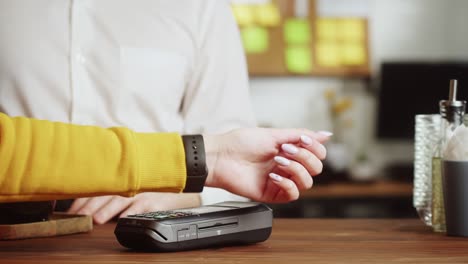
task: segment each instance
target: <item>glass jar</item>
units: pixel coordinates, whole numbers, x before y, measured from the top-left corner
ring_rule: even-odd
[[[431,226],[432,224],[432,161],[435,149],[439,142],[440,138],[441,116],[438,114],[424,114],[415,116],[415,137],[414,160],[414,175],[413,198],[413,204],[420,218],[426,225]]]

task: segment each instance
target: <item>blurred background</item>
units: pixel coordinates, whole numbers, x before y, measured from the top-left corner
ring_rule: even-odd
[[[438,101],[448,96],[449,79],[455,78],[459,80],[460,99],[468,100],[468,18],[465,14],[468,9],[468,1],[460,0],[441,1],[436,0],[231,0],[231,7],[239,26],[250,73],[251,97],[259,125],[265,127],[303,127],[315,130],[328,130],[335,134],[327,146],[329,151],[323,174],[314,179],[314,188],[303,193],[300,200],[286,205],[272,205],[278,217],[369,217],[373,218],[396,217],[418,217],[412,203],[413,177],[414,114],[438,113]]]

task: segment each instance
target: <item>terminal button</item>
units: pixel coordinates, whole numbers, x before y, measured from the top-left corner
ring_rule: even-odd
[[[196,225],[190,225],[190,227],[188,228],[184,228],[178,231],[177,234],[177,240],[179,241],[183,241],[188,240],[197,239],[197,229]]]

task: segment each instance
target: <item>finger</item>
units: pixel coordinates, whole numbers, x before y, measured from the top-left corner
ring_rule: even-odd
[[[272,202],[286,202],[293,201],[298,199],[300,194],[298,189],[294,182],[290,180],[275,173],[270,173],[269,176],[272,182],[277,185],[280,189],[280,190],[276,196],[277,197],[274,197]]]
[[[318,132],[314,132],[314,136],[311,138],[314,138],[321,143],[324,143],[328,141],[333,134],[332,132],[326,131],[316,131]]]
[[[283,144],[281,147],[284,152],[286,158],[296,161],[306,168],[310,175],[314,176],[320,174],[323,168],[323,164],[316,155],[312,153],[307,149],[303,148],[299,148],[294,145],[290,144]],[[320,155],[326,155],[321,153]]]
[[[318,141],[309,137],[305,135],[301,135],[300,139],[301,143],[301,147],[302,146],[312,152],[318,159],[323,160],[326,158],[327,151],[326,150],[325,146]]]
[[[125,211],[121,213],[119,217],[135,214],[161,210],[169,210],[170,208],[174,208],[173,203],[178,200],[177,194],[173,194],[171,193],[165,194],[150,192],[142,193],[135,196],[133,201],[130,205]]]
[[[77,200],[76,198],[70,207],[67,212],[69,213],[76,214],[86,203],[90,198],[78,198]]]
[[[95,223],[99,224],[103,224],[107,222],[120,213],[129,207],[133,200],[132,198],[123,197],[119,196],[114,196],[110,201],[103,206],[93,215],[93,219]]]
[[[137,202],[136,203],[132,203],[126,210],[119,215],[119,217],[124,217],[128,215],[131,215],[139,213],[143,213],[147,210],[143,210],[146,208],[143,205]]]
[[[288,143],[296,143],[300,142],[300,139],[301,135],[304,135],[314,139],[321,143],[323,143],[329,140],[329,139],[333,134],[333,133],[326,131],[322,131],[314,132],[310,130],[306,129],[272,129],[270,130],[273,136],[279,144]]]
[[[312,187],[313,181],[311,176],[304,166],[297,162],[280,156],[275,156],[274,159],[278,166],[277,168],[282,171],[291,176],[290,179],[294,181],[298,188],[302,190],[304,189],[308,189]]]
[[[112,196],[101,196],[97,197],[93,197],[88,200],[83,206],[83,207],[79,209],[77,213],[79,214],[94,215],[98,209],[112,199]]]

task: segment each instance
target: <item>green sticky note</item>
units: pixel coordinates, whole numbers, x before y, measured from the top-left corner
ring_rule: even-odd
[[[311,34],[309,21],[306,19],[289,19],[285,21],[284,26],[284,34],[285,42],[288,44],[306,44],[310,43],[311,39]]]
[[[310,73],[312,68],[311,53],[311,49],[306,46],[292,46],[286,48],[285,54],[286,58],[286,66],[288,70],[293,73],[297,73],[304,74]]]
[[[247,53],[263,53],[267,51],[269,46],[269,34],[266,28],[257,26],[250,26],[241,29],[241,35],[243,43],[244,48]]]

